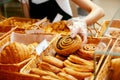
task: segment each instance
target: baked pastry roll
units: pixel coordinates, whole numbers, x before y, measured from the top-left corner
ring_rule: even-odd
[[[81,37],[77,35],[75,38],[71,38],[70,35],[66,35],[68,36],[64,36],[59,38],[55,41],[55,45],[54,48],[57,53],[64,56],[68,56],[69,54],[73,53],[81,47],[82,41]]]
[[[7,64],[11,64],[18,63],[26,59],[30,58],[30,52],[28,47],[26,47],[28,46],[21,43],[15,42],[14,42],[12,43],[11,43],[4,48],[1,52],[0,55],[0,60],[1,58],[0,63]]]
[[[103,49],[105,46],[92,43],[86,43],[88,44],[84,44],[77,52],[82,58],[89,59],[93,59],[94,57],[94,53],[96,49],[103,50]],[[101,56],[98,54],[96,54],[95,57],[98,58]]]

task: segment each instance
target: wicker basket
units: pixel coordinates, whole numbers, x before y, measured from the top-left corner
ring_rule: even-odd
[[[21,74],[17,72],[13,72],[3,71],[0,70],[0,80],[41,80],[39,76],[38,75],[28,74],[30,75],[26,74]]]
[[[24,66],[20,71],[20,73],[25,74],[29,74],[30,69],[32,68],[36,68],[37,67],[37,63],[41,62],[41,58],[47,55],[51,55],[54,56],[54,54],[51,54],[51,50],[55,50],[53,48],[53,44],[57,37],[60,37],[58,36],[54,38],[50,43],[46,50],[44,50],[42,54],[40,55],[42,56],[37,57],[34,59],[33,59],[28,63],[26,63],[28,64]],[[88,43],[92,43],[99,44],[99,42],[103,42],[107,45],[105,49],[103,50],[107,50],[109,45],[110,45],[110,43],[111,39],[105,37],[103,38],[90,38],[88,39]],[[94,73],[93,74],[88,80],[94,80],[95,78],[95,74],[96,72],[96,74],[99,72],[103,59],[104,61],[105,55],[101,55],[100,60],[99,58],[98,63],[99,64],[95,65],[95,69],[95,73]]]
[[[15,72],[19,72],[22,67],[28,63],[26,62],[28,62],[32,59],[30,58],[27,59],[19,63],[15,64],[1,64],[0,62],[0,70],[5,71]]]
[[[25,34],[15,33],[14,30],[16,29],[13,29],[9,31],[0,37],[0,53],[4,47],[10,43],[15,41],[21,43],[26,44],[27,45],[35,42],[39,43],[43,40],[46,39],[47,41],[51,41],[52,39],[52,37],[53,39],[55,35],[47,34],[48,35],[44,34]],[[31,58],[30,58],[26,60],[16,64],[1,64],[0,62],[0,70],[14,71],[19,72],[22,67],[29,61],[30,61]]]
[[[36,67],[36,63],[38,63],[35,61],[39,61],[38,58],[34,58],[36,59],[31,59],[21,70],[20,68],[22,67],[18,68],[20,69],[20,74],[19,72],[9,72],[2,70],[0,70],[0,73],[2,73],[4,74],[1,74],[0,78],[1,80],[1,78],[6,80],[10,80],[10,78],[13,80],[17,80],[18,78],[23,80],[25,79],[32,80],[36,80],[40,79],[40,77],[36,75],[26,74],[27,72],[25,71],[29,71],[30,68],[35,67]],[[56,38],[59,36],[55,37],[56,35],[49,33],[40,33],[38,34],[33,34],[36,35],[43,35],[45,39],[47,37],[49,37],[48,38],[50,42],[50,43],[46,50],[44,50],[40,57],[41,58],[43,57],[41,56],[50,55],[54,56],[54,54],[52,54],[48,53],[52,51],[53,50],[54,52],[53,48],[53,44],[56,39]],[[90,31],[90,35],[91,34],[89,38],[89,42],[93,42],[95,41],[98,45],[101,40],[101,38],[94,38],[101,34],[104,34],[100,31],[105,29],[107,28],[101,27],[102,26],[98,23],[95,24],[99,25],[99,29],[98,29],[94,26],[95,27],[91,30],[89,27],[88,31]],[[15,30],[13,30],[8,33],[5,34],[7,35],[3,35],[0,39],[1,40],[0,42],[0,46],[1,46],[5,47],[2,45],[7,44],[9,44],[11,41],[11,33]],[[101,57],[96,68],[96,72],[97,74],[99,70],[102,62],[105,56],[104,55],[102,56]],[[109,38],[105,39],[102,41],[108,42],[111,40],[107,39]],[[94,80],[94,73],[93,75],[90,80]],[[17,66],[17,69],[20,63],[21,64],[20,62]],[[21,35],[26,35],[24,34],[19,34]],[[31,34],[26,34],[29,35],[33,35]],[[44,38],[40,39],[43,40],[43,39]],[[53,36],[51,37],[48,36]],[[19,71],[18,69],[16,70]],[[16,33],[18,34],[20,33]],[[45,35],[49,35],[47,36]],[[109,45],[108,43],[107,45]],[[37,38],[36,39],[37,41]],[[107,51],[107,48],[106,49]]]
[[[30,69],[33,67],[36,67],[36,63],[39,61],[38,58],[40,59],[39,55],[37,59],[36,56],[34,56],[32,57],[31,58],[17,64],[0,64],[0,73],[1,77],[0,75],[0,80],[19,80],[17,79],[22,80],[40,80],[40,76],[32,74],[26,74],[29,70]],[[5,43],[8,42],[10,42],[10,35],[7,35],[6,37],[1,40]],[[53,37],[52,42],[54,39]],[[51,41],[50,42],[51,44]]]

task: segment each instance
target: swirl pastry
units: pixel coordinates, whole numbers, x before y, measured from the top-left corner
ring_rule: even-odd
[[[68,36],[61,37],[57,39],[55,43],[55,47],[54,47],[56,52],[61,55],[66,56],[67,56],[72,53],[79,49],[81,46],[82,41],[81,37],[77,35],[75,38],[71,38],[70,35],[66,35]]]
[[[94,44],[90,43],[92,44],[87,44],[83,45],[81,49],[80,48],[78,52],[79,54],[79,55],[86,59],[93,59],[94,58],[94,54],[93,54],[97,46],[97,44]]]

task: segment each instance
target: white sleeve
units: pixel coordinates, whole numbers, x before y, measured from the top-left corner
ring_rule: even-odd
[[[50,0],[32,0],[32,3],[39,4],[49,1]]]

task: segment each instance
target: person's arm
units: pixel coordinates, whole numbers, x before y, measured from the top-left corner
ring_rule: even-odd
[[[29,12],[29,0],[17,0],[22,3],[23,11],[25,17],[28,18],[30,17]]]
[[[89,14],[83,19],[86,21],[87,25],[90,25],[96,22],[105,15],[104,10],[100,7],[92,2],[93,1],[87,0],[71,0],[74,2],[81,8],[89,12]]]

